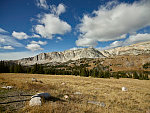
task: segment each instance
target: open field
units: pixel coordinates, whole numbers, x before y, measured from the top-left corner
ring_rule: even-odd
[[[127,78],[115,79],[113,78],[109,79],[97,78],[85,77],[61,75],[50,75],[30,74],[8,74],[2,73],[0,76],[0,87],[7,85],[11,85],[15,88],[8,90],[4,89],[0,89],[0,97],[7,96],[6,98],[0,98],[1,102],[11,101],[14,99],[29,99],[29,96],[25,98],[17,97],[7,97],[12,96],[20,93],[30,95],[36,94],[38,92],[47,92],[51,94],[51,95],[56,98],[51,101],[46,101],[42,106],[30,107],[28,105],[28,101],[11,103],[5,105],[1,104],[0,105],[1,112],[8,112],[31,113],[150,113],[150,81],[146,80],[126,79]],[[124,86],[127,87],[129,91],[124,92],[120,89]],[[43,82],[32,82],[32,78],[38,78],[36,79]],[[68,95],[69,98],[65,99],[63,96]],[[16,104],[23,105],[18,108]]]

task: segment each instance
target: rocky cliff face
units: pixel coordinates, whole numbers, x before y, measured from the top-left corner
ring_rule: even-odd
[[[54,52],[46,53],[42,53],[34,57],[28,58],[24,58],[17,61],[19,63],[23,65],[32,65],[36,63],[41,64],[43,64],[53,62],[65,62],[71,60],[75,60],[83,58],[104,58],[117,56],[128,55],[143,55],[150,54],[150,42],[142,42],[144,43],[140,43],[124,47],[120,47],[108,50],[100,51],[97,50],[93,48],[85,48],[74,50],[68,50],[61,52]]]
[[[42,53],[34,57],[28,58],[24,58],[17,61],[19,63],[23,65],[32,65],[36,63],[41,64],[43,64],[53,62],[65,62],[71,60],[75,60],[83,58],[104,58],[105,56],[99,51],[93,48],[81,48],[83,49],[71,50],[67,50],[63,52],[54,52],[46,53]]]
[[[102,54],[107,57],[110,57],[124,55],[139,55],[146,54],[144,55],[149,54],[150,54],[150,42],[141,42],[143,43],[139,43],[128,46],[115,48],[113,49],[101,51]]]

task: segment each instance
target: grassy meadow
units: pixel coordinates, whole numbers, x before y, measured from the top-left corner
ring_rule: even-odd
[[[32,107],[28,106],[29,100],[22,103],[17,103],[18,104],[23,104],[23,106],[17,109],[17,105],[12,105],[16,103],[4,104],[0,104],[0,112],[7,112],[30,113],[150,113],[150,80],[141,80],[125,78],[116,79],[112,78],[108,79],[101,78],[83,77],[67,75],[51,75],[33,74],[29,74],[1,73],[0,76],[0,87],[8,85],[14,86],[14,88],[9,90],[0,88],[0,97],[6,96],[4,99],[0,98],[0,102],[12,101],[8,98],[14,98],[8,96],[17,94],[20,92],[33,95],[39,92],[46,92],[50,93],[52,97],[57,98],[53,100],[45,101],[42,106],[38,106]],[[129,91],[124,92],[120,89],[124,86],[127,87]],[[36,78],[39,82],[32,82],[32,78]],[[104,103],[104,106],[100,105],[94,103]],[[69,98],[63,98],[66,94]],[[26,98],[28,99],[31,97],[29,96]],[[16,99],[20,99],[18,96]]]

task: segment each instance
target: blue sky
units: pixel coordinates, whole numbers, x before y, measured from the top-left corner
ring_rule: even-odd
[[[109,49],[117,47],[124,46],[140,42],[150,41],[150,1],[148,0],[84,0],[1,0],[0,3],[0,60],[15,59],[19,59],[25,57],[33,56],[39,53],[43,52],[62,51],[73,48],[88,47],[92,46],[100,50]]]

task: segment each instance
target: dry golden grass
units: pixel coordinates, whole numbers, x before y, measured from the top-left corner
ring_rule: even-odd
[[[54,102],[52,101],[48,101],[41,106],[31,107],[28,106],[28,101],[26,106],[18,111],[18,112],[25,113],[145,113],[145,112],[149,113],[150,111],[150,81],[145,80],[125,79],[126,78],[118,79],[104,79],[98,78],[71,76],[63,75],[65,76],[57,75],[51,75],[29,74],[0,74],[0,83],[3,84],[12,85],[19,89],[32,91],[33,93],[38,92],[49,92],[52,96],[61,99],[59,100]],[[97,105],[88,103],[88,101],[103,102],[107,105],[103,107]],[[33,84],[31,78],[37,78],[37,79],[42,81],[43,83],[38,82],[34,83]],[[127,87],[129,91],[125,92],[122,92],[121,88],[124,86]],[[64,99],[64,95],[68,95],[69,97],[68,99]],[[75,94],[73,93],[78,92],[83,93],[81,94]]]

